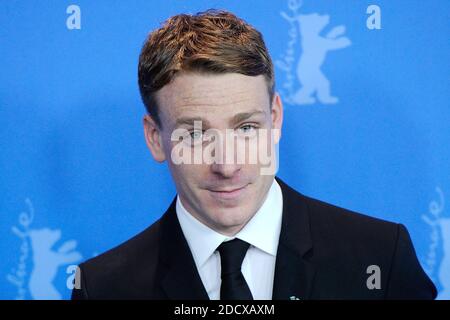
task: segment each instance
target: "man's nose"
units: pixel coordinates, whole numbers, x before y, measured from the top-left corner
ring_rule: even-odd
[[[220,175],[225,178],[231,178],[236,175],[240,171],[241,167],[241,165],[237,164],[227,164],[213,163],[211,166],[211,170],[216,174]]]
[[[240,170],[243,165],[239,160],[238,153],[242,151],[237,148],[237,143],[233,132],[219,132],[223,135],[217,140],[219,141],[215,144],[214,153],[219,157],[215,159],[219,161],[213,161],[211,165],[211,171],[216,174],[220,175],[224,178],[230,178],[236,175]]]

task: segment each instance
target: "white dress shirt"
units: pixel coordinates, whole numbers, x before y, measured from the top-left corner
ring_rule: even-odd
[[[249,222],[233,237],[229,237],[213,230],[195,218],[185,209],[178,195],[176,205],[176,213],[184,235],[191,251],[201,279],[210,299],[215,300],[220,299],[221,271],[220,254],[216,249],[222,242],[237,238],[247,242],[250,246],[243,261],[241,270],[254,299],[265,300],[271,300],[272,296],[276,257],[281,227],[283,201],[281,188],[274,178],[263,204]]]

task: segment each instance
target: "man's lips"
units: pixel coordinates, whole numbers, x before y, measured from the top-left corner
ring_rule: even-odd
[[[245,186],[235,188],[223,189],[208,189],[209,191],[216,192],[223,192],[227,193],[236,191],[241,189],[245,187],[247,185],[243,185]]]
[[[241,195],[242,193],[248,185],[248,184],[241,187],[225,189],[208,189],[214,197],[221,199],[234,199]]]

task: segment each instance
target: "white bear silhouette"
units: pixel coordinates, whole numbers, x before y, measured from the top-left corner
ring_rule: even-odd
[[[316,102],[314,95],[316,93],[319,101],[324,104],[333,104],[338,102],[338,98],[330,95],[330,83],[320,69],[324,61],[329,50],[335,50],[344,48],[350,45],[351,41],[346,37],[338,37],[345,32],[345,27],[341,25],[333,28],[324,38],[319,34],[329,23],[329,15],[309,14],[300,14],[290,18],[286,13],[282,13],[283,17],[292,23],[295,23],[300,31],[302,52],[297,65],[297,77],[302,87],[289,98],[294,104],[312,104]]]
[[[33,268],[30,276],[29,287],[30,293],[33,299],[45,299],[58,300],[62,298],[60,293],[56,289],[52,283],[60,266],[76,262],[82,259],[81,253],[74,251],[77,244],[74,240],[64,242],[57,251],[52,250],[53,245],[61,238],[61,230],[44,229],[30,230],[28,234],[31,241],[33,256]]]

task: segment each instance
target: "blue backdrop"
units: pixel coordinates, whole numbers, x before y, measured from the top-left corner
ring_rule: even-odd
[[[438,288],[441,298],[450,298],[450,150],[449,65],[450,43],[450,2],[446,0],[419,1],[349,0],[215,1],[22,1],[8,0],[0,3],[0,258],[0,299],[69,299],[73,265],[113,247],[144,229],[163,213],[176,193],[166,166],[155,163],[145,145],[141,119],[144,112],[137,87],[137,59],[147,33],[170,16],[181,12],[193,13],[213,7],[230,10],[248,21],[262,32],[275,64],[277,87],[284,99],[285,119],[281,144],[279,176],[302,193],[359,212],[405,224],[410,232],[421,263]]]

